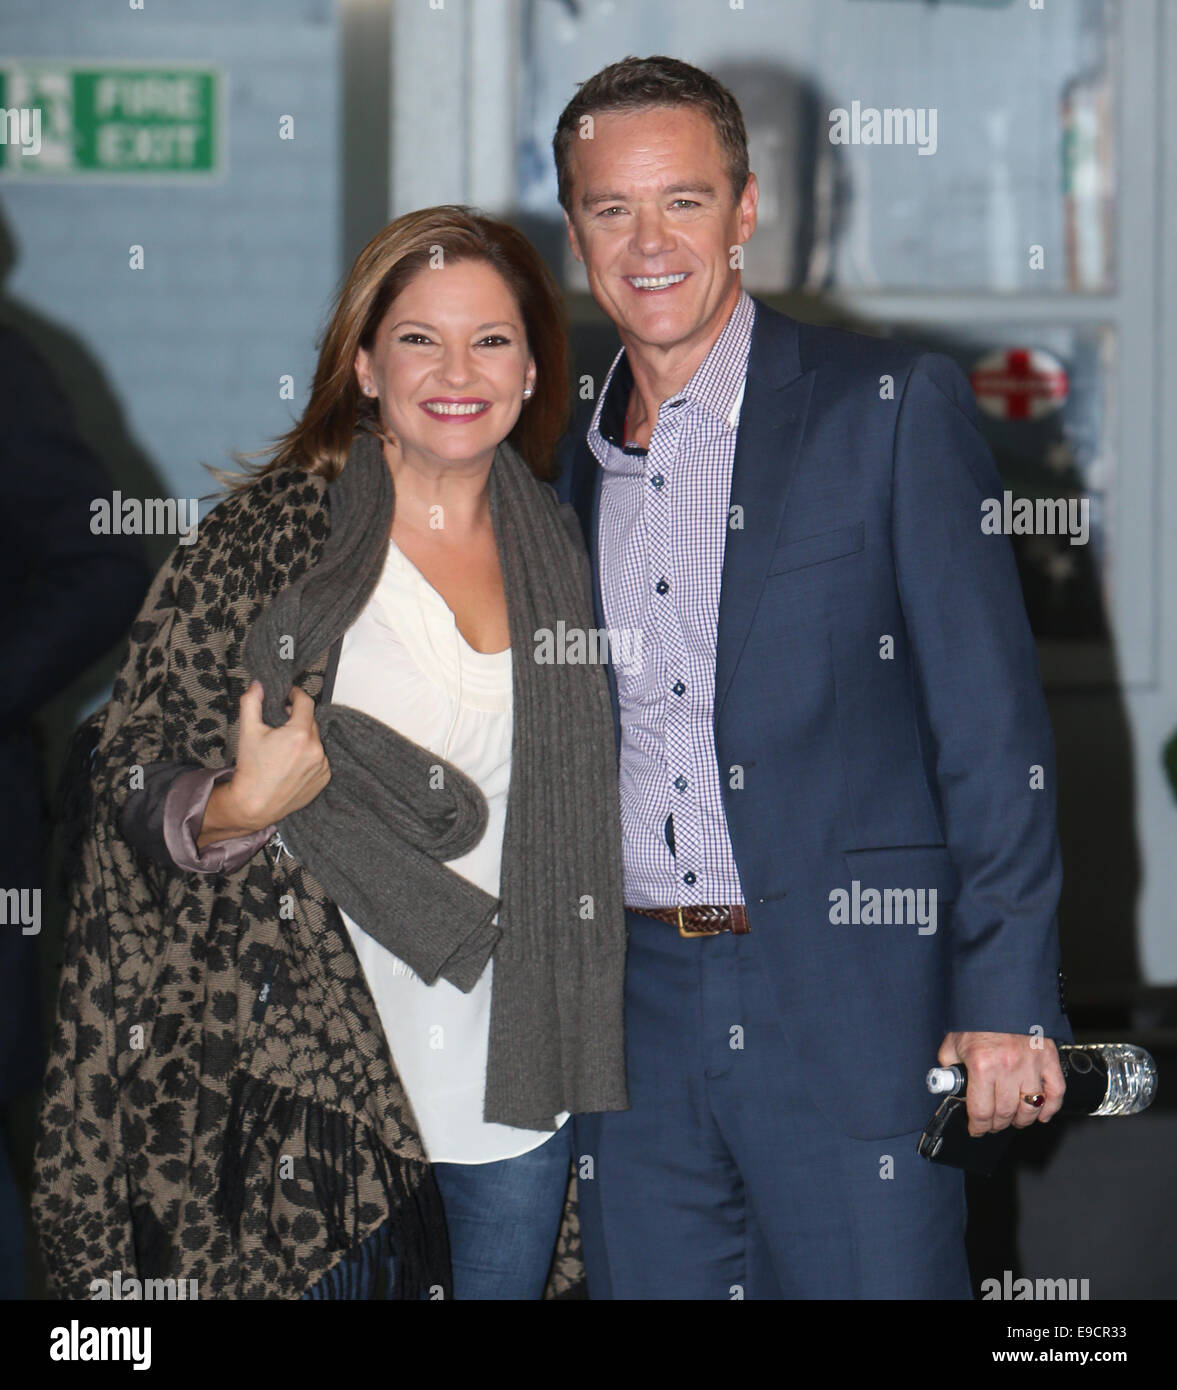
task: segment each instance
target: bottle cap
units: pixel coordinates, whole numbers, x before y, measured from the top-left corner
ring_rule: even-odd
[[[950,1093],[956,1089],[959,1083],[959,1078],[956,1072],[950,1068],[935,1067],[929,1070],[926,1079],[927,1089],[934,1094]]]

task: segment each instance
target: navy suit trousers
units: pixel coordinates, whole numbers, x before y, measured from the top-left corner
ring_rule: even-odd
[[[756,934],[683,939],[674,927],[629,912],[626,1018],[630,1111],[576,1116],[581,1224],[591,1299],[966,1299],[972,1297],[964,1244],[966,1213],[963,1173],[931,1163],[916,1155],[918,1132],[879,1140],[846,1137],[817,1109],[768,985]]]

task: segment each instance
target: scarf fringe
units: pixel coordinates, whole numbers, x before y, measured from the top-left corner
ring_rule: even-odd
[[[240,1071],[233,1079],[215,1210],[227,1221],[237,1241],[245,1206],[247,1178],[255,1151],[268,1138],[281,1151],[283,1142],[301,1127],[314,1195],[326,1225],[328,1249],[360,1253],[369,1237],[361,1238],[359,1228],[359,1151],[362,1144],[382,1189],[388,1213],[381,1253],[393,1257],[394,1280],[392,1290],[375,1290],[373,1297],[415,1300],[428,1296],[438,1286],[446,1300],[452,1296],[448,1234],[440,1193],[426,1163],[402,1159],[388,1150],[370,1126],[357,1117],[295,1095]],[[267,1208],[278,1180],[276,1163],[268,1187]]]

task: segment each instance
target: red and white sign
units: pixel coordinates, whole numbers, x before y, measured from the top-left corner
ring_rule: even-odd
[[[1014,348],[994,352],[983,357],[970,372],[969,380],[979,405],[986,413],[1004,420],[1037,420],[1058,409],[1067,399],[1069,388],[1067,373],[1059,360],[1043,349]]]

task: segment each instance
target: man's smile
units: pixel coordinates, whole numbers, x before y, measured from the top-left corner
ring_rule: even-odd
[[[623,276],[624,280],[634,289],[644,293],[660,293],[673,288],[688,278],[688,272],[679,272],[653,276]]]

